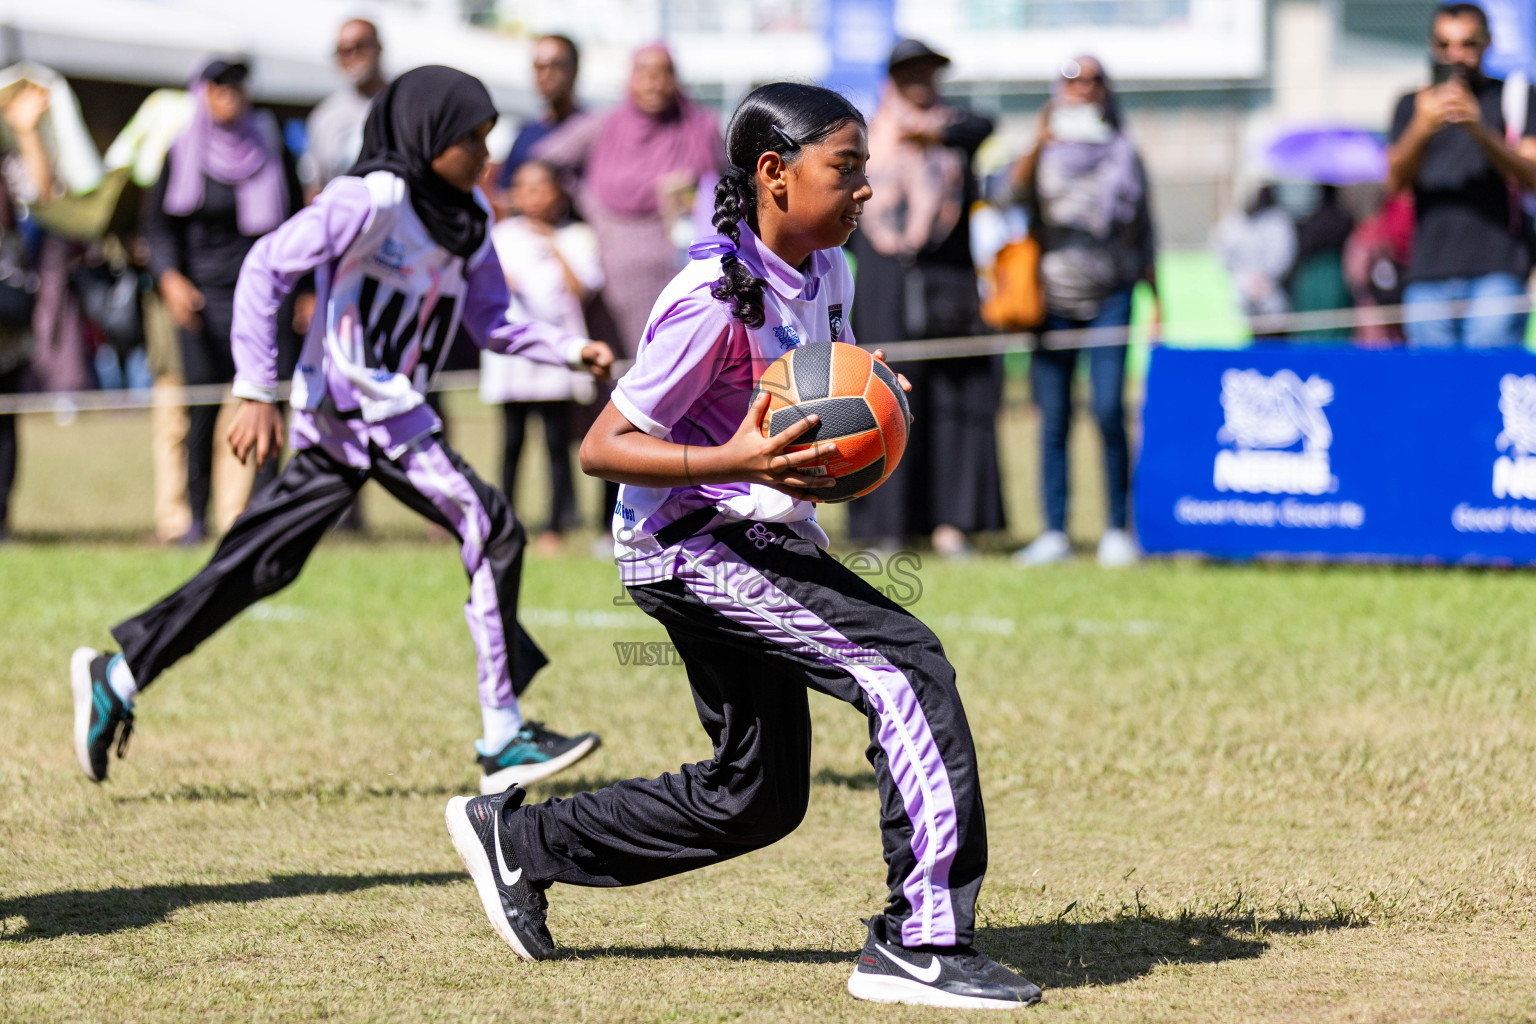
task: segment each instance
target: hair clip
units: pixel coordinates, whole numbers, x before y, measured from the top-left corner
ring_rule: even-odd
[[[775,133],[784,141],[789,149],[794,149],[799,148],[799,143],[795,140],[786,132],[776,124],[771,123],[770,126]]]

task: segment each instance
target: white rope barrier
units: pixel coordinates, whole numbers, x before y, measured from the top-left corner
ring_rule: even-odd
[[[1304,332],[1338,331],[1342,339],[1355,329],[1476,316],[1500,316],[1530,312],[1533,305],[1528,295],[1421,304],[1354,308],[1267,315],[1247,318],[1247,329],[1256,337]],[[1018,332],[894,342],[880,346],[891,363],[1027,353],[1038,350],[1083,349],[1127,344],[1134,332],[1130,327],[1119,326],[1039,332]],[[228,384],[104,391],[88,390],[0,395],[0,414],[50,414],[65,418],[84,412],[146,409],[156,405],[186,406],[222,404],[231,397]],[[478,390],[478,369],[440,373],[431,388],[438,393]],[[1231,327],[1232,320],[1180,321],[1155,340],[1161,344],[1179,344],[1180,335]],[[628,368],[630,362],[621,360],[614,365],[615,378]],[[279,398],[287,398],[289,384],[279,384]]]

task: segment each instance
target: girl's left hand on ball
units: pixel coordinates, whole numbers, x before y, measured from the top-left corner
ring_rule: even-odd
[[[896,372],[895,375],[897,381],[904,393],[910,393],[912,389],[910,382],[903,374]],[[873,353],[873,358],[883,363],[886,362],[885,354],[883,349],[876,349]],[[909,425],[913,422],[914,418],[909,412],[908,419]]]

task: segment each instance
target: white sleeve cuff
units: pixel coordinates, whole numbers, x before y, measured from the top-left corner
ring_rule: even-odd
[[[590,343],[587,339],[575,338],[567,342],[566,359],[570,368],[576,370],[584,370],[586,367],[582,357],[582,351]]]
[[[670,430],[639,410],[623,391],[622,384],[611,393],[611,400],[615,407],[629,422],[652,436],[665,440],[670,437]]]
[[[236,380],[232,387],[232,392],[235,397],[270,404],[274,404],[277,400],[277,386],[266,386],[253,383],[248,381]]]

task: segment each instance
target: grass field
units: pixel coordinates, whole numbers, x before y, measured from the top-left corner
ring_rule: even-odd
[[[376,501],[377,542],[326,541],[298,584],[244,616],[144,694],[129,755],[101,788],[84,781],[73,762],[65,664],[76,643],[106,643],[106,627],[194,572],[207,552],[147,548],[147,456],[137,419],[98,417],[68,427],[28,420],[17,543],[0,550],[0,1018],[5,1020],[920,1021],[962,1016],[854,1003],[842,987],[884,883],[863,720],[829,699],[812,699],[817,734],[811,811],[796,834],[766,851],[704,871],[630,890],[553,889],[551,927],[566,956],[523,965],[491,933],[442,827],[442,804],[475,782],[473,657],[460,610],[466,586],[453,551]],[[1022,575],[998,557],[948,564],[924,559],[916,612],[936,626],[959,670],[980,753],[992,851],[977,944],[1047,987],[1031,1019],[1086,1021],[1536,1021],[1536,713],[1532,707],[1532,581],[1526,574],[1160,564],[1111,575],[1088,562]],[[611,566],[574,552],[529,563],[525,619],[555,660],[528,696],[528,711],[558,727],[600,729],[604,749],[536,798],[672,768],[709,753],[679,667],[620,667],[612,643],[663,635],[620,597]],[[486,419],[465,415],[458,439],[483,468],[493,447]],[[1027,420],[1009,419],[1009,453],[1028,450]],[[1028,465],[1014,465],[1013,500],[1028,492]],[[1091,540],[1091,495],[1074,529]]]

